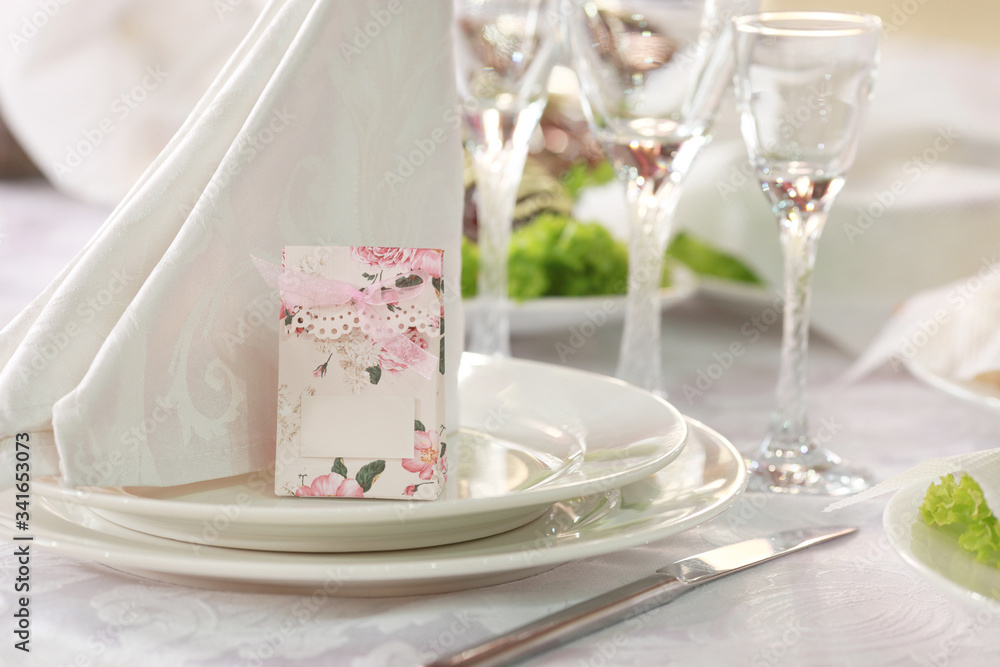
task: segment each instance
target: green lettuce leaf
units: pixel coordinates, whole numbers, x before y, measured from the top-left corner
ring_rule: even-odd
[[[959,547],[975,556],[975,560],[1000,567],[1000,523],[987,506],[981,487],[968,474],[964,473],[957,482],[952,475],[943,476],[938,483],[929,487],[920,511],[923,521],[930,526],[945,529],[957,536]]]
[[[460,286],[462,296],[466,298],[474,296],[477,291],[477,278],[479,271],[479,249],[477,244],[463,236],[461,249],[462,253],[462,258],[461,281]]]
[[[583,159],[574,163],[562,175],[560,179],[563,187],[569,196],[574,200],[578,198],[582,190],[591,187],[603,185],[615,179],[615,170],[610,162],[604,161],[592,167]]]
[[[714,248],[704,241],[697,238],[686,232],[679,232],[668,247],[667,256],[687,266],[697,274],[756,285],[762,285],[763,281],[754,271],[737,258]]]
[[[584,223],[564,215],[543,212],[531,222],[514,230],[511,240],[508,267],[508,288],[511,299],[521,301],[547,296],[586,296],[624,293],[627,285],[628,253],[624,244],[614,238],[604,226],[596,222]],[[479,264],[479,248],[467,239],[463,239],[462,295],[466,298],[474,296],[477,290],[476,280]]]

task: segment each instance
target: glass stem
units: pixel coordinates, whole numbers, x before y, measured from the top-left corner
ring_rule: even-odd
[[[631,179],[626,187],[630,220],[628,282],[625,318],[617,372],[617,376],[625,381],[662,396],[666,395],[663,384],[661,362],[661,327],[660,294],[664,264],[664,255],[670,234],[670,226],[680,189],[676,183],[668,181],[661,184],[659,191],[655,191],[652,180]]]
[[[472,322],[470,350],[484,354],[510,356],[510,338],[508,296],[508,258],[513,216],[520,179],[526,157],[526,150],[523,155],[507,154],[487,160],[473,160],[476,179],[476,203],[480,257],[480,272],[478,278],[478,293],[484,307],[483,315]]]
[[[801,212],[790,207],[782,216],[780,238],[784,262],[784,296],[783,334],[780,367],[776,394],[777,404],[772,420],[769,447],[772,452],[781,449],[783,456],[808,455],[815,447],[809,438],[807,412],[806,377],[812,273],[815,261],[818,240],[826,218],[826,209],[809,213],[809,220],[803,221]]]
[[[476,184],[476,203],[480,257],[480,271],[478,279],[478,292],[483,306],[484,316],[472,319],[469,350],[483,354],[510,356],[510,335],[508,289],[508,260],[514,210],[531,137],[538,125],[546,100],[540,99],[517,111],[503,111],[491,108],[467,109],[465,116],[467,130],[474,148],[471,152]]]

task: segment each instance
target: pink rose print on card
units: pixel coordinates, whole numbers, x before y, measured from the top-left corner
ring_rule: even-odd
[[[365,246],[356,246],[352,248],[352,256],[359,262],[381,269],[391,269],[401,265],[408,266],[413,259],[415,251],[409,248]]]
[[[364,497],[363,488],[353,479],[346,479],[341,475],[332,472],[316,478],[309,486],[302,486],[295,492],[295,496],[332,497],[355,497],[360,498]]]
[[[419,478],[425,480],[431,479],[434,473],[438,458],[437,443],[439,436],[438,431],[427,431],[415,430],[414,458],[401,460],[403,468],[410,472],[419,473]]]
[[[354,246],[351,251],[353,256],[357,261],[382,270],[393,269],[399,267],[404,270],[423,270],[435,278],[440,278],[443,270],[443,255],[440,250],[432,249],[421,249],[390,247],[360,246]]]
[[[410,266],[410,270],[424,270],[434,278],[441,278],[443,271],[443,252],[435,249],[419,249],[414,251],[415,255]]]
[[[347,478],[348,472],[343,458],[337,457],[330,473],[317,477],[307,486],[300,486],[295,492],[295,496],[306,497],[346,497],[363,498],[384,470],[386,465],[384,460],[373,461],[362,467],[354,478]]]

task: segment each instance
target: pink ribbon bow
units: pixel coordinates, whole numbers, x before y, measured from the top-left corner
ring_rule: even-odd
[[[394,326],[386,322],[372,307],[407,301],[417,297],[431,280],[431,276],[423,270],[409,271],[368,286],[359,290],[347,282],[308,274],[292,269],[280,267],[251,255],[258,270],[269,286],[278,290],[286,301],[305,308],[353,303],[365,331],[374,342],[399,361],[428,379],[432,378],[438,366],[438,359],[416,344]],[[411,284],[404,280],[412,276],[421,279],[418,283]]]

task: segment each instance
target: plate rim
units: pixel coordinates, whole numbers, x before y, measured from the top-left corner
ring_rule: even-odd
[[[644,464],[621,472],[579,481],[566,486],[538,487],[520,492],[483,498],[424,501],[371,499],[347,505],[329,501],[305,504],[295,509],[243,506],[235,520],[236,525],[271,525],[281,521],[268,515],[295,513],[295,522],[304,526],[347,526],[361,522],[381,521],[395,525],[399,520],[399,508],[406,509],[407,523],[438,520],[487,512],[502,512],[554,503],[577,495],[587,487],[618,488],[647,477],[666,466],[681,453],[687,438],[687,421],[676,407],[661,397],[616,378],[585,370],[519,358],[504,358],[501,363],[547,369],[551,373],[584,376],[640,393],[654,400],[671,417],[675,425],[671,432],[677,441],[662,453]],[[182,507],[188,512],[185,521],[204,521],[216,518],[222,504],[132,496],[98,487],[71,488],[62,486],[48,478],[33,479],[33,492],[44,498],[51,497],[57,500],[108,511],[128,513],[138,517],[176,518],[178,509]],[[461,363],[480,364],[497,362],[488,356],[464,352]],[[238,479],[255,473],[247,473],[229,479]],[[350,512],[346,521],[343,516],[347,507]],[[147,514],[137,514],[134,507]]]
[[[774,286],[767,283],[763,284],[757,284],[722,278],[715,276],[699,275],[697,283],[697,290],[699,295],[703,295],[714,299],[756,306],[771,305],[777,301],[779,306],[783,303],[780,290]]]
[[[510,312],[512,316],[526,316],[543,315],[555,308],[561,311],[579,311],[582,317],[586,308],[601,304],[610,299],[623,306],[627,295],[623,294],[604,294],[602,295],[575,296],[543,296],[523,301],[510,301]],[[700,277],[686,267],[672,268],[674,279],[672,284],[659,290],[659,296],[661,309],[681,302],[693,296],[700,288]],[[476,316],[482,308],[480,297],[473,297],[469,299],[462,299],[466,317]],[[536,325],[532,329],[556,328],[548,325]],[[623,313],[624,309],[619,307],[618,312]]]
[[[254,562],[247,558],[233,563],[221,558],[198,564],[200,568],[210,567],[195,574],[184,568],[201,555],[191,555],[183,559],[156,551],[153,543],[130,545],[133,550],[110,549],[94,544],[73,544],[73,537],[36,535],[37,545],[70,557],[85,558],[109,567],[169,575],[185,575],[197,581],[252,582],[265,585],[312,585],[324,574],[323,581],[330,582],[331,570],[351,585],[450,581],[454,582],[470,576],[515,572],[533,572],[569,562],[611,553],[661,540],[700,525],[728,510],[744,492],[748,477],[743,457],[731,442],[716,431],[696,420],[685,417],[685,421],[720,450],[728,452],[733,466],[732,477],[719,477],[732,485],[728,494],[690,516],[670,525],[624,535],[598,536],[583,544],[569,543],[538,550],[530,562],[525,559],[525,543],[510,545],[503,552],[484,556],[467,555],[441,559],[435,554],[417,563],[358,563],[351,565],[318,562],[322,558],[326,561],[372,554],[310,554],[242,551],[217,547],[202,547],[210,552],[252,554],[262,554],[261,559],[288,557],[283,572],[275,573],[274,563]],[[59,521],[82,531],[90,530],[45,510]],[[431,550],[447,550],[461,545],[442,545]],[[266,578],[261,578],[258,571],[263,568],[271,568]],[[143,535],[154,542],[165,538]],[[312,557],[316,562],[293,563]],[[94,530],[99,541],[102,534]],[[144,555],[136,549],[151,552]],[[4,532],[11,532],[5,525]]]

